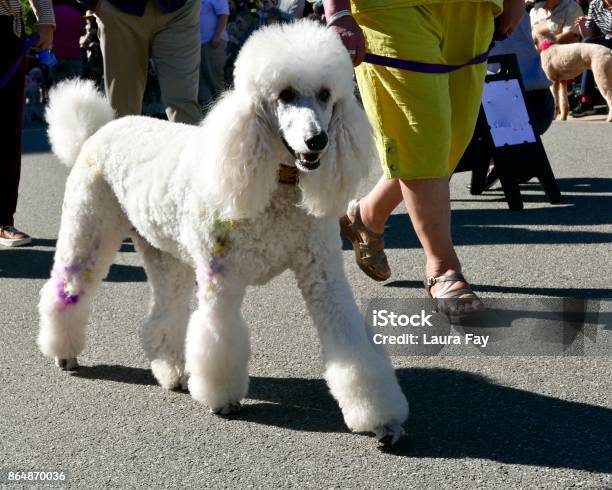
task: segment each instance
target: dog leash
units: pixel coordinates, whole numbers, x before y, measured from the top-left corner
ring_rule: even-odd
[[[467,66],[480,64],[486,62],[490,52],[496,43],[494,39],[489,46],[487,51],[476,56],[467,62],[459,65],[450,65],[434,63],[421,62],[378,55],[370,53],[366,53],[364,61],[368,63],[404,70],[432,74],[443,74],[453,72]]]
[[[39,39],[39,35],[33,35],[32,37],[24,39],[21,49],[16,60],[13,64],[7,71],[0,79],[0,88],[1,88],[11,81],[21,64],[23,58],[29,50]]]

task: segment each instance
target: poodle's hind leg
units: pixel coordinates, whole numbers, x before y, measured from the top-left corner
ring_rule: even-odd
[[[608,115],[606,119],[607,122],[612,122],[612,53],[608,58],[607,63],[603,63],[593,66],[593,76],[598,87],[608,106]]]
[[[151,302],[148,315],[139,331],[144,350],[151,363],[152,372],[161,386],[166,389],[187,388],[187,379],[185,371],[184,351],[186,330],[189,317],[190,303],[195,283],[195,275],[192,268],[169,254],[156,249],[140,237],[134,236],[136,247],[143,257],[144,265],[151,288]]]
[[[186,343],[186,366],[189,376],[188,387],[193,398],[209,407],[213,413],[227,415],[240,409],[240,401],[246,396],[248,389],[248,362],[250,354],[250,342],[248,328],[242,317],[240,309],[245,289],[244,285],[231,286],[218,278],[211,272],[198,270],[198,308],[191,316],[188,327]]]
[[[77,357],[85,346],[85,327],[93,294],[107,274],[113,259],[120,246],[123,236],[128,230],[127,222],[111,190],[101,176],[81,182],[75,170],[68,181],[57,245],[51,277],[41,290],[39,305],[40,325],[38,345],[43,354],[55,358],[56,365],[63,369],[74,369],[77,365]]]
[[[374,346],[367,334],[364,323],[342,268],[341,250],[321,250],[309,260],[304,260],[294,268],[299,285],[319,334],[325,366],[325,378],[332,394],[339,404],[348,427],[355,432],[373,432],[383,443],[393,445],[404,433],[402,425],[408,416],[408,403],[398,384],[393,368],[385,351]]]

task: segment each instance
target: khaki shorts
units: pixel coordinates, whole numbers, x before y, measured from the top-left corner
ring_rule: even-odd
[[[375,131],[377,147],[386,177],[408,180],[442,178],[451,175],[471,139],[479,110],[487,63],[464,67],[449,74],[426,74],[363,63],[356,69],[357,79],[366,112]],[[493,2],[454,2],[395,8],[379,9],[356,13],[355,17],[365,34],[367,52],[384,56],[431,63],[452,64],[463,64],[487,50],[492,38],[494,29],[494,15],[499,9]]]

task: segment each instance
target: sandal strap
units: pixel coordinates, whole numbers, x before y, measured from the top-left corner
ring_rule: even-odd
[[[472,299],[477,297],[473,291],[469,288],[460,288],[455,290],[449,291],[447,290],[453,285],[449,283],[449,285],[441,290],[435,297],[437,299]]]
[[[470,287],[469,284],[465,287],[449,291],[455,282],[461,281],[467,283],[462,273],[454,273],[448,275],[434,276],[428,277],[425,281],[425,286],[431,297],[431,288],[437,283],[447,283],[436,294],[435,299],[460,299],[477,298],[477,296]]]
[[[361,259],[362,262],[367,265],[372,265],[376,266],[384,264],[388,261],[384,250],[372,251],[366,248],[360,247],[361,251],[367,253],[367,256],[362,256]]]
[[[351,206],[355,208],[355,214],[354,221],[349,225],[355,232],[364,233],[370,238],[378,240],[382,239],[385,233],[377,233],[372,231],[366,227],[362,220],[360,211],[359,200],[351,202]]]
[[[434,284],[441,282],[455,282],[460,281],[467,282],[463,274],[459,273],[452,273],[454,274],[427,277],[424,283],[428,291],[429,291]]]

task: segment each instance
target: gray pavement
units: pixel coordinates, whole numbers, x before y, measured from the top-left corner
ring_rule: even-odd
[[[284,274],[266,286],[249,290],[243,312],[252,329],[251,388],[242,412],[231,420],[213,416],[184,393],[164,391],[155,384],[135,332],[148,303],[148,288],[137,255],[126,241],[94,303],[81,370],[73,374],[59,371],[35,349],[38,291],[49,274],[59,222],[66,170],[48,153],[42,129],[27,128],[17,226],[37,237],[32,248],[0,249],[0,470],[62,470],[67,473],[66,488],[292,487],[344,488],[612,488],[612,358],[599,357],[394,357],[400,382],[412,405],[407,440],[394,451],[382,451],[372,438],[347,432],[338,408],[322,382],[317,339],[291,274]],[[507,210],[500,189],[472,197],[466,188],[468,173],[453,177],[454,237],[468,277],[482,297],[578,297],[601,301],[607,311],[612,310],[612,124],[556,122],[543,139],[564,195],[563,205],[549,206],[537,183],[524,186],[525,209],[519,213]],[[386,284],[373,283],[358,270],[348,247],[344,251],[346,270],[358,298],[422,296],[423,257],[402,208],[389,220],[387,246],[394,277]]]

